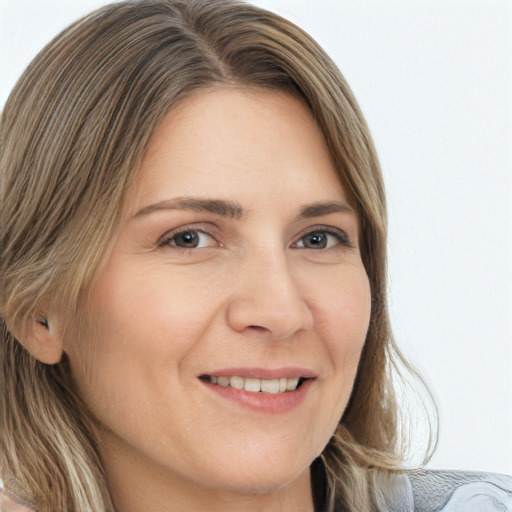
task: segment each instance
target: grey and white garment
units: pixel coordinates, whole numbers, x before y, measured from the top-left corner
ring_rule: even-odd
[[[409,471],[392,478],[391,494],[388,498],[385,512],[512,512],[512,477],[490,473],[420,469]]]

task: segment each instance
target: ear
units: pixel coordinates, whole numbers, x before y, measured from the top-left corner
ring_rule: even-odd
[[[37,313],[28,320],[30,324],[22,341],[23,346],[37,359],[43,363],[52,365],[60,362],[63,354],[63,341],[58,328],[58,322],[48,318],[45,314]]]

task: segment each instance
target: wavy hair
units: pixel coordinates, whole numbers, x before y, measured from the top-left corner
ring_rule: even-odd
[[[204,88],[234,86],[286,91],[303,99],[321,129],[341,181],[361,219],[363,261],[373,292],[370,324],[351,398],[335,433],[312,468],[315,493],[324,510],[371,511],[378,505],[379,495],[374,484],[378,475],[400,470],[405,456],[406,429],[401,426],[398,396],[403,388],[399,374],[416,375],[395,346],[388,321],[386,282],[386,209],[384,188],[374,145],[357,102],[337,67],[311,37],[290,22],[270,12],[234,0],[134,0],[112,4],[74,23],[46,46],[27,68],[7,101],[0,121],[1,279],[1,474],[9,490],[32,502],[41,511],[114,511],[98,447],[94,421],[77,393],[66,358],[56,365],[46,365],[31,356],[22,344],[41,303],[48,312],[60,311],[74,321],[79,318],[91,283],[104,260],[119,223],[124,194],[134,178],[151,135],[168,111],[181,99]]]

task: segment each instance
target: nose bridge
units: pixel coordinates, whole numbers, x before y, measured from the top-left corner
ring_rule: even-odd
[[[228,309],[228,320],[232,328],[240,332],[247,330],[263,330],[269,332],[273,340],[286,339],[301,330],[311,330],[313,323],[313,317],[307,303],[307,298],[302,295],[285,249],[281,247],[272,247],[266,246],[252,252],[245,260],[237,282],[236,290]]]

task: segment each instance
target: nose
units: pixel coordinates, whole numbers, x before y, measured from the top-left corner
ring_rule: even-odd
[[[235,278],[236,282],[235,291],[228,305],[227,312],[227,321],[231,328],[238,332],[265,332],[274,340],[284,340],[290,338],[299,331],[307,331],[313,328],[313,314],[306,300],[302,295],[296,281],[290,270],[285,253],[281,253],[273,257],[253,258],[251,263],[246,263]]]

